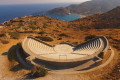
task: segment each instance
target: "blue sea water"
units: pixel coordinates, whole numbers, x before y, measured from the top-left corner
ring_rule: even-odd
[[[20,17],[24,16],[41,14],[44,12],[57,7],[65,7],[73,3],[55,3],[57,4],[53,3],[55,4],[30,4],[24,5],[26,4],[22,5],[0,5],[0,23],[7,21],[16,17]],[[70,15],[53,15],[47,14],[47,16],[48,16],[62,20],[69,21],[80,18],[80,17],[81,16],[72,14]]]
[[[81,18],[81,16],[80,15],[72,14],[66,15],[62,15],[50,14],[46,14],[47,16],[55,18],[60,20],[69,21],[67,22],[72,21],[73,21],[73,20]]]

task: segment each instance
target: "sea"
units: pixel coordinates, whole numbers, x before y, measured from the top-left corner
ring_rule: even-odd
[[[54,8],[59,7],[65,7],[71,4],[72,4],[74,3],[52,3],[54,4],[50,3],[52,4],[26,4],[12,5],[0,5],[0,23],[2,23],[11,19],[16,18],[14,17],[19,17],[33,15],[45,15],[43,13]],[[47,16],[61,20],[67,21],[71,21],[77,19],[82,17],[79,15],[74,14],[64,15],[60,15],[50,14],[46,14]],[[77,4],[78,3],[76,3],[73,4]]]

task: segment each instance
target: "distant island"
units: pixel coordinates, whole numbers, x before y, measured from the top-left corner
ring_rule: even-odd
[[[108,11],[111,10],[116,7],[120,5],[120,0],[90,0],[92,1],[87,1],[83,3],[79,4],[73,4],[69,6],[65,7],[61,7],[55,8],[44,13],[47,14],[63,14],[61,15],[65,14],[63,15],[67,14],[71,14],[69,13],[73,14],[77,14],[87,16],[95,14],[100,14]]]

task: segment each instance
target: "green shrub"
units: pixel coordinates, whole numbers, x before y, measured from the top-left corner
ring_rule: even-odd
[[[35,65],[31,71],[32,75],[33,73],[33,76],[38,77],[42,77],[44,76],[48,73],[47,68],[46,70],[44,66],[36,67]]]
[[[95,38],[97,36],[95,35],[89,35],[85,37],[85,41],[87,41]]]
[[[59,35],[59,36],[63,37],[61,36],[67,37],[69,36],[63,33]]]
[[[19,32],[10,32],[7,34],[9,34],[11,38],[15,39],[19,39],[17,38],[21,35],[20,34]]]
[[[53,39],[49,37],[46,37],[36,36],[36,38],[40,39],[40,40],[49,42],[53,41]]]

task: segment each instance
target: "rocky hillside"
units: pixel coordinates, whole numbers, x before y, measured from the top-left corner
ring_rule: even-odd
[[[66,42],[72,41],[70,42],[74,43],[79,41],[79,42],[82,40],[79,40],[80,36],[74,35],[76,32],[76,31],[78,32],[81,30],[77,27],[72,27],[72,26],[70,27],[68,22],[63,21],[59,20],[46,16],[38,15],[34,15],[36,16],[27,16],[15,18],[8,21],[4,23],[1,24],[6,27],[4,28],[0,28],[0,43],[7,44],[9,41],[9,39],[19,39],[20,36],[31,36],[31,35],[46,41],[47,40],[54,42],[52,43],[57,43],[65,41]]]
[[[98,14],[94,15],[81,19],[75,20],[71,22],[70,23],[75,26],[81,27],[81,26],[85,28],[89,28],[87,29],[92,28],[94,28],[98,29],[103,28],[101,29],[108,28],[120,28],[120,7],[118,7],[112,10],[102,14]]]
[[[51,14],[64,14],[62,15],[66,14],[69,14],[70,12],[71,11],[63,7],[58,7],[60,8],[56,8],[45,13],[48,14],[46,13]]]
[[[92,1],[83,2],[85,3],[71,5],[67,7],[63,8],[59,7],[61,8],[56,8],[51,10],[45,13],[50,14],[69,14],[69,12],[73,14],[77,14],[84,15],[89,16],[87,15],[98,14],[99,13],[100,14],[108,11],[120,5],[120,0],[90,0]]]

